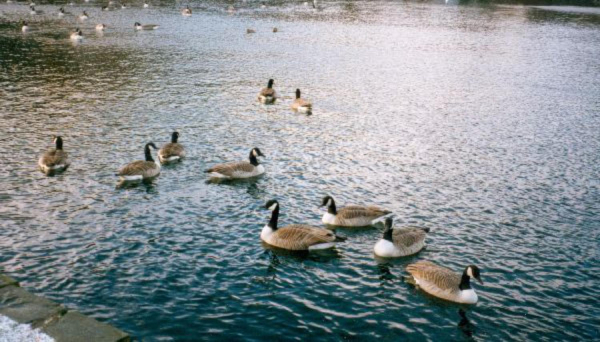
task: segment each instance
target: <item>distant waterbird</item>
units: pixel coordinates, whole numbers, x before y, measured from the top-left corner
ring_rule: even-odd
[[[470,283],[471,278],[477,279],[482,284],[480,277],[480,271],[478,267],[473,265],[467,266],[461,275],[451,270],[428,261],[419,261],[406,267],[406,269],[411,275],[406,279],[417,286],[424,291],[436,297],[450,301],[463,304],[474,304],[478,302],[478,297]]]
[[[78,16],[79,20],[84,21],[88,19],[89,17],[86,11],[84,10],[81,15]]]
[[[27,22],[26,21],[22,21],[22,24],[21,31],[24,32],[24,33],[29,31],[29,26]]]
[[[262,89],[259,94],[258,97],[259,102],[263,103],[264,104],[271,104],[275,102],[277,97],[277,95],[274,89],[273,88],[274,81],[275,80],[271,79],[268,82],[267,87]]]
[[[67,170],[70,165],[70,161],[68,159],[68,155],[63,149],[63,141],[61,136],[53,136],[53,143],[55,144],[55,148],[50,150],[46,152],[40,157],[38,161],[38,165],[41,171],[48,175],[52,175],[56,173],[62,172]]]
[[[107,26],[104,24],[100,23],[101,24],[97,24],[95,27],[96,30],[99,31],[103,31],[105,30]]]
[[[264,154],[256,147],[250,151],[248,162],[244,161],[218,164],[204,171],[212,178],[225,179],[241,179],[255,177],[262,175],[265,171],[264,167],[258,163],[258,157],[264,157]]]
[[[70,39],[75,41],[79,41],[83,40],[83,36],[82,31],[78,28],[77,27],[75,31],[71,33],[70,38]]]
[[[268,223],[262,230],[260,236],[261,240],[270,245],[279,248],[295,251],[305,251],[325,249],[329,249],[335,247],[336,243],[345,241],[345,238],[337,236],[332,231],[303,224],[293,224],[278,228],[279,206],[278,200],[269,200],[265,205],[266,209],[271,210],[271,217]]]
[[[179,133],[177,132],[173,132],[171,138],[171,142],[166,144],[162,146],[158,152],[159,161],[164,164],[174,162],[178,162],[185,157],[185,151],[183,146],[178,143]]]
[[[155,30],[161,26],[158,25],[150,24],[142,25],[141,23],[137,22],[134,24],[134,28],[137,30]]]
[[[253,29],[248,28],[246,31],[247,34],[252,34],[257,32]]]
[[[188,4],[185,8],[181,10],[181,14],[184,16],[191,16],[192,14],[192,10],[189,6]]]
[[[312,103],[309,101],[301,98],[301,93],[300,89],[296,89],[295,97],[296,95],[296,97],[294,101],[291,106],[292,110],[296,111],[300,113],[308,114],[312,114]]]

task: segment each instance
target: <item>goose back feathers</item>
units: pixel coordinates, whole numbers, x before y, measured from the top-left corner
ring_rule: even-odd
[[[261,233],[261,240],[272,246],[284,249],[296,251],[303,251],[321,249],[325,249],[334,247],[336,242],[344,241],[346,239],[335,235],[332,231],[303,224],[294,224],[278,228],[279,203],[275,200],[267,201],[266,208],[272,210],[272,215],[270,221],[263,229]]]
[[[481,284],[480,271],[476,266],[471,265],[466,267],[462,275],[458,274],[447,268],[440,266],[428,261],[418,261],[420,262],[408,265],[406,269],[410,274],[415,284],[424,291],[434,296],[450,301],[465,304],[474,304],[478,301],[478,297],[474,290],[470,287],[470,278],[476,278]]]
[[[59,172],[66,171],[70,164],[70,162],[68,159],[68,154],[63,151],[63,142],[61,136],[55,136],[53,140],[55,144],[55,148],[50,150],[46,152],[40,157],[38,161],[38,165],[42,171],[48,175]]]
[[[343,227],[362,227],[372,225],[374,221],[392,212],[375,206],[363,206],[353,205],[347,206],[338,210],[334,200],[331,196],[324,196],[321,206],[327,206],[328,210],[324,215],[322,219],[323,223]]]

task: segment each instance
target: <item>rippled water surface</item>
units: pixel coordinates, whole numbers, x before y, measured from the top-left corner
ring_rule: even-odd
[[[600,338],[600,222],[600,15],[597,10],[567,11],[544,8],[494,6],[482,7],[403,2],[320,2],[317,11],[299,2],[273,2],[265,9],[250,0],[231,14],[224,9],[232,2],[204,2],[193,5],[193,17],[183,18],[178,5],[154,3],[148,10],[133,2],[129,9],[101,12],[97,2],[66,7],[74,15],[87,8],[91,20],[78,24],[73,16],[56,17],[57,5],[40,4],[41,15],[31,16],[25,4],[0,4],[0,136],[4,164],[0,171],[0,270],[20,279],[24,286],[146,340],[245,339],[395,340],[399,338],[438,340],[588,340]],[[282,206],[281,224],[306,223],[320,226],[320,198],[329,193],[340,203],[376,204],[395,211],[396,225],[415,224],[431,227],[427,249],[413,257],[387,262],[375,259],[371,251],[383,228],[337,231],[349,239],[334,252],[293,256],[264,248],[258,237],[270,214],[262,208],[267,199],[277,198]],[[467,263],[480,266],[485,286],[475,285],[481,302],[465,309],[468,322],[457,313],[461,307],[428,297],[403,281],[405,265],[424,258],[460,271]],[[143,156],[143,145],[150,140],[161,145],[178,129],[189,156],[182,164],[166,167],[153,185],[115,190],[117,168]],[[245,159],[253,146],[262,148],[267,173],[258,180],[225,184],[208,184],[203,169],[218,162]],[[35,169],[38,156],[52,145],[51,134],[61,134],[73,164],[66,174],[48,178]],[[296,115],[288,109],[297,87],[314,103],[314,116]],[[283,99],[267,108],[255,102],[257,93],[271,77]],[[72,45],[67,35],[78,25],[86,37],[82,44]],[[135,21],[162,26],[154,32],[134,32]],[[21,33],[19,20],[29,19],[31,32]],[[109,25],[103,36],[93,31],[99,21]]]

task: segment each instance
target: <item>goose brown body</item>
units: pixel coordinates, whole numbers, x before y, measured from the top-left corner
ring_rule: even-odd
[[[420,261],[413,264],[408,265],[406,269],[410,274],[415,283],[424,291],[434,296],[450,301],[466,304],[473,304],[477,302],[478,298],[474,291],[470,286],[469,280],[472,275],[480,281],[478,268],[475,275],[473,275],[473,269],[468,270],[475,266],[468,266],[462,275],[451,270],[428,261]],[[467,273],[471,272],[471,276]]]
[[[374,247],[374,252],[376,256],[387,258],[402,257],[418,253],[419,251],[425,247],[425,238],[430,229],[416,226],[410,226],[402,228],[392,228],[392,218],[387,218],[385,222],[385,230],[383,234],[383,238],[376,243]]]
[[[68,154],[63,150],[61,137],[55,137],[54,142],[57,146],[53,149],[51,149],[41,155],[38,161],[38,165],[41,171],[49,175],[53,173],[65,171],[70,166],[70,162],[68,159]]]
[[[374,206],[369,206],[349,205],[338,210],[335,205],[335,202],[331,196],[327,196],[323,199],[322,206],[327,206],[328,210],[324,215],[322,220],[325,224],[343,227],[362,227],[372,225],[374,221],[382,217],[391,213],[391,211]]]
[[[263,103],[264,104],[270,104],[274,103],[277,97],[277,95],[273,87],[274,80],[270,79],[268,83],[267,87],[262,89],[259,94],[258,97],[259,102]]]
[[[166,163],[179,161],[185,157],[185,150],[183,146],[176,141],[178,141],[179,133],[174,131],[172,134],[172,141],[162,146],[158,153],[159,161],[162,163]]]
[[[156,163],[152,157],[150,150],[150,146],[156,149],[156,147],[153,143],[149,143],[145,145],[145,161],[135,161],[126,165],[119,170],[117,174],[119,176],[125,181],[140,180],[147,180],[155,178],[159,175],[161,170],[160,165]]]

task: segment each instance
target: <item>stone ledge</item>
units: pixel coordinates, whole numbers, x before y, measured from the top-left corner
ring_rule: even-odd
[[[19,284],[17,281],[10,277],[0,273],[0,288],[2,288],[6,286],[19,286]]]
[[[11,278],[0,273],[0,315],[6,316],[19,323],[30,324],[34,328],[38,328],[58,342],[92,341],[107,342],[128,342],[132,339],[128,334],[110,325],[97,321],[78,312],[69,310],[65,307],[50,300],[32,294],[20,287],[18,282]]]

